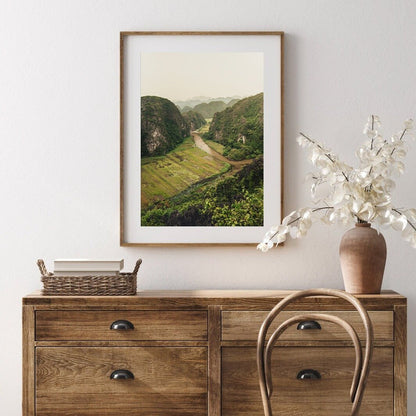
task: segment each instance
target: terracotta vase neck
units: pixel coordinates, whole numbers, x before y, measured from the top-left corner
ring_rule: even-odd
[[[371,227],[371,223],[356,223],[355,226],[358,227]]]

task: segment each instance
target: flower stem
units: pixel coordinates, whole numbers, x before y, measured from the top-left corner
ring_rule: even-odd
[[[372,119],[371,130],[374,131],[374,115],[371,116]],[[371,142],[371,150],[373,150],[374,138],[375,137],[372,137]]]
[[[329,207],[329,206],[327,207],[321,207],[314,209],[311,210],[313,213],[321,210],[333,209],[333,207]],[[296,222],[300,220],[301,218],[301,216],[300,216],[295,219],[289,222],[287,225],[291,225]]]
[[[407,130],[406,127],[403,131],[399,140],[402,141],[403,138]],[[396,148],[395,146],[392,150],[390,155],[393,155],[394,151],[395,153]]]
[[[378,150],[376,154],[376,156],[378,156],[382,150],[384,146],[387,142],[388,141],[384,140],[383,146],[381,146]],[[405,128],[402,133],[399,139],[401,142],[407,130],[406,128]],[[393,155],[396,149],[396,147],[394,147],[391,152],[390,155],[391,156]],[[369,172],[369,176],[372,172],[373,168],[373,166],[371,166]],[[371,143],[371,151],[373,148],[373,143]]]
[[[406,216],[406,220],[408,224],[411,228],[413,228],[414,231],[416,231],[416,227],[412,222],[411,223],[407,217]],[[405,215],[402,212],[395,208],[392,208],[392,212],[393,211],[397,213],[402,216]]]
[[[329,206],[324,206],[326,207],[322,207],[316,208],[311,210],[313,213],[318,211],[323,210],[333,209],[335,207]],[[289,226],[295,223],[301,219],[303,217],[299,216],[298,217],[294,219],[287,224]],[[278,231],[277,231],[268,239],[271,240],[278,234]]]
[[[324,152],[324,155],[335,165],[336,163],[329,153],[326,153],[324,148],[315,141],[310,138],[303,133],[301,131],[299,134],[310,142]],[[343,175],[347,182],[349,182],[349,180],[346,174],[341,170],[342,175]]]

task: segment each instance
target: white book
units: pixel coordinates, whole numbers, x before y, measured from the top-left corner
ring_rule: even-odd
[[[90,270],[92,271],[54,271],[54,276],[118,276],[120,272],[116,271],[94,271]]]
[[[108,271],[119,272],[124,266],[124,260],[106,260],[84,259],[55,259],[54,262],[54,273],[63,271],[64,272],[72,271],[89,272],[110,272]]]

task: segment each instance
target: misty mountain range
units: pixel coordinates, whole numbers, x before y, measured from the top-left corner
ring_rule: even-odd
[[[213,101],[221,101],[227,104],[231,101],[234,100],[239,100],[245,97],[240,96],[224,97],[217,97],[213,98],[204,96],[197,96],[191,98],[187,100],[179,101],[173,101],[175,105],[179,107],[181,111],[182,110],[186,107],[188,107],[192,108],[199,104],[212,102]]]

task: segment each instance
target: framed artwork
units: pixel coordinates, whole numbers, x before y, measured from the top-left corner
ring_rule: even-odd
[[[283,32],[120,32],[120,119],[121,153],[120,203],[121,245],[253,245],[258,243],[271,226],[280,223],[282,215],[283,133]]]

